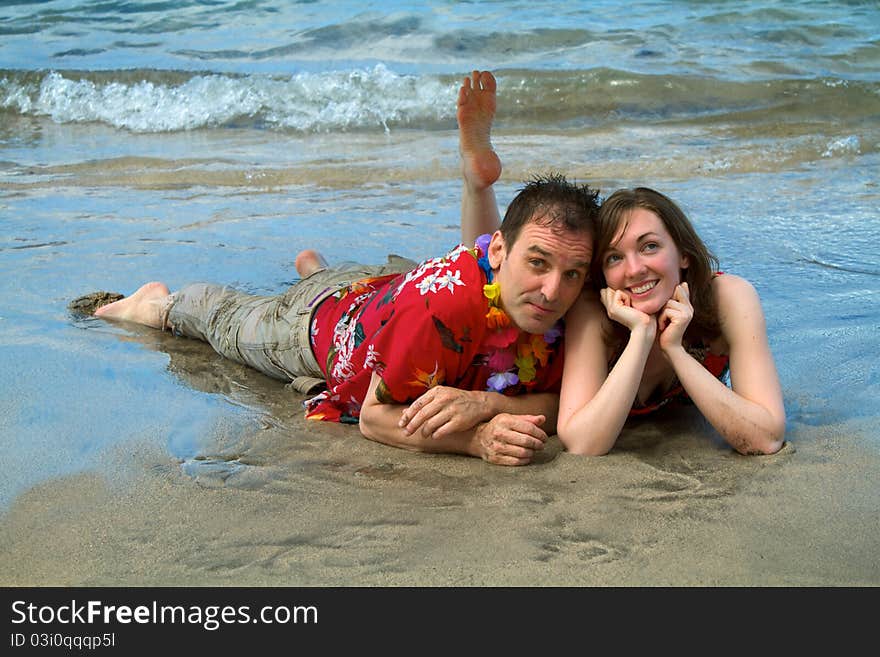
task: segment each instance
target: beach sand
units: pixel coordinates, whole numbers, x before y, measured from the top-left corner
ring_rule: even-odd
[[[163,418],[103,453],[101,468],[50,479],[17,496],[4,516],[0,545],[1,583],[6,586],[229,586],[573,585],[578,586],[731,585],[735,586],[880,585],[880,564],[877,559],[880,458],[868,439],[870,428],[852,420],[844,426],[789,426],[789,442],[777,456],[743,458],[725,446],[693,409],[630,423],[612,454],[594,459],[565,454],[555,436],[536,462],[524,468],[500,468],[472,458],[411,453],[361,439],[356,427],[303,420],[298,401],[304,398],[243,367],[216,359],[199,343],[162,337],[157,342],[171,357],[170,369],[198,389],[229,396],[261,411],[215,427],[214,446],[189,459],[174,459],[147,437],[163,430]]]

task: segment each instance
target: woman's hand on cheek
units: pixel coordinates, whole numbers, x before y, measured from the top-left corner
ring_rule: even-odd
[[[660,346],[664,351],[682,346],[683,336],[693,317],[694,311],[689,298],[688,283],[681,283],[676,287],[672,298],[668,301],[658,317],[658,328],[660,332]]]
[[[652,331],[656,331],[656,322],[654,317],[632,307],[630,295],[624,291],[605,288],[600,291],[600,298],[606,309],[609,318],[633,331],[639,327],[645,327]]]

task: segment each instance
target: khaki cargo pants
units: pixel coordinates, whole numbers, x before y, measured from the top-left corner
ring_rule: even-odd
[[[224,357],[250,366],[271,377],[290,382],[297,391],[310,395],[325,384],[325,376],[311,349],[310,332],[313,313],[322,301],[352,283],[365,278],[405,272],[415,268],[418,263],[392,254],[385,265],[369,265],[351,264],[320,270],[296,283],[282,294],[273,296],[249,295],[226,286],[199,283],[186,286],[173,294],[165,313],[165,326],[176,334],[205,341]]]

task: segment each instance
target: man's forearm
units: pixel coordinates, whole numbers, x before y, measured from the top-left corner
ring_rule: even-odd
[[[402,405],[367,402],[362,409],[359,422],[360,431],[366,438],[388,445],[413,451],[436,453],[454,453],[478,457],[481,456],[477,439],[477,432],[482,424],[479,424],[468,431],[462,431],[438,438],[424,437],[419,431],[409,435],[399,425],[400,415],[406,407]]]
[[[384,444],[414,451],[463,454],[481,458],[490,462],[505,465],[524,465],[530,462],[536,450],[542,450],[548,435],[543,428],[550,418],[555,428],[558,405],[558,394],[543,393],[509,397],[494,392],[464,391],[442,386],[432,388],[409,406],[381,402],[377,393],[382,379],[374,373],[360,412],[359,427],[364,437]],[[445,431],[434,430],[426,431],[412,429],[407,418],[418,406],[423,408],[417,414],[424,413],[433,420],[440,415]]]

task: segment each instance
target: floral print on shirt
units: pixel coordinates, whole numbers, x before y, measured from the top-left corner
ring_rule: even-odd
[[[562,370],[562,347],[561,330],[555,333],[552,344],[546,343],[547,337],[521,333],[509,346],[509,359],[492,346],[493,330],[488,324],[489,302],[483,292],[488,279],[477,261],[483,255],[479,248],[460,245],[444,256],[426,260],[410,272],[359,281],[324,301],[313,316],[312,347],[325,372],[329,389],[305,402],[308,419],[357,423],[362,403],[374,372],[382,378],[376,395],[382,403],[408,404],[435,385],[446,385],[468,390],[494,390],[488,379],[505,373],[498,370],[499,365],[512,365],[527,350],[534,348],[540,356],[531,379],[503,387],[503,394],[509,395],[551,390],[558,391]]]

